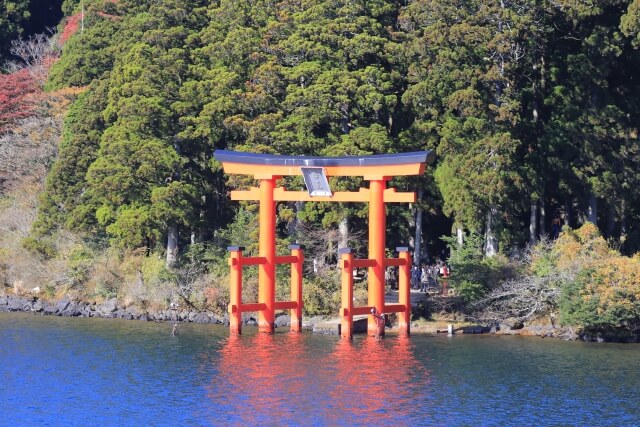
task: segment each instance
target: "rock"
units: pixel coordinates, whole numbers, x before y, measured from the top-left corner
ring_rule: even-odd
[[[151,321],[152,319],[148,312],[147,314],[147,312],[140,314],[140,316],[138,318],[139,320],[144,321]]]
[[[281,315],[276,318],[274,323],[276,328],[279,327],[290,327],[291,321],[291,319],[289,315]]]
[[[133,306],[127,309],[129,313],[132,317],[134,319],[139,319],[141,315],[141,313],[138,309],[137,307]]]
[[[57,313],[56,306],[57,305],[51,304],[50,304],[46,306],[43,311],[44,314],[49,315],[55,314]]]
[[[314,325],[323,321],[326,320],[323,316],[314,316],[310,318],[303,319],[302,326],[303,330],[313,331]]]
[[[55,311],[59,313],[62,312],[67,309],[67,308],[71,302],[71,299],[67,296],[65,296],[57,302],[55,307],[56,309]]]
[[[65,310],[61,311],[61,315],[67,317],[76,317],[80,315],[81,313],[82,305],[78,303],[74,302],[71,302],[67,307]]]
[[[322,322],[318,322],[313,325],[313,334],[336,335],[341,335],[341,319],[337,318],[333,318],[331,319],[326,319]],[[368,320],[367,316],[354,316],[353,323],[352,334],[367,333],[368,325]]]
[[[9,311],[21,311],[27,301],[17,296],[9,296],[8,302],[7,305]]]
[[[111,317],[107,315],[109,315],[117,310],[117,299],[113,298],[106,301],[100,305],[96,307],[96,311],[101,315],[105,317]]]
[[[82,307],[81,314],[84,317],[90,317],[92,312],[93,312],[94,305],[90,304],[86,304]]]
[[[557,337],[564,340],[576,340],[577,336],[573,329],[574,328],[569,327],[568,328],[564,328],[559,330],[557,334]]]
[[[41,303],[43,302],[39,300],[33,303],[33,305],[32,310],[39,313],[40,312],[43,310],[44,310],[44,304]]]
[[[250,317],[245,320],[245,325],[250,326],[258,326],[258,324],[257,320],[253,317]]]
[[[210,318],[208,314],[206,313],[198,313],[194,318],[194,322],[199,324],[203,324],[210,323]]]
[[[472,326],[470,326],[462,328],[462,333],[465,334],[480,334],[484,332],[486,330],[482,326],[476,325]]]

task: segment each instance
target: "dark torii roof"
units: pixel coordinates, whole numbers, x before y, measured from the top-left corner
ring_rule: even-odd
[[[224,162],[244,164],[251,164],[269,166],[302,167],[333,167],[372,166],[397,165],[422,163],[431,164],[435,159],[435,152],[431,150],[403,153],[331,157],[309,156],[278,155],[240,152],[224,150],[216,150],[213,154],[218,161]]]

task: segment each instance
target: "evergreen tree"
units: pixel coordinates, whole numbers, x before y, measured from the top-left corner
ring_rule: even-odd
[[[414,126],[416,134],[421,134],[431,145],[436,146],[441,159],[435,176],[444,199],[444,212],[453,216],[457,225],[485,233],[487,254],[495,253],[502,220],[508,214],[510,195],[516,192],[521,185],[514,158],[522,143],[513,132],[519,118],[522,77],[519,75],[524,54],[523,47],[534,9],[529,2],[458,2],[416,1],[404,10],[401,19],[403,27],[410,35],[412,60],[409,70],[410,85],[402,98],[416,116]]]
[[[11,42],[19,37],[23,31],[23,23],[30,17],[29,8],[29,0],[4,0],[0,5],[0,65],[9,57],[9,51],[11,46]]]

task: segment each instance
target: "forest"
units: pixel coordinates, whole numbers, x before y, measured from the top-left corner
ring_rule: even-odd
[[[68,0],[53,2],[9,0],[0,11],[0,59],[4,62],[0,83],[0,268],[6,286],[41,286],[52,296],[74,292],[86,298],[116,297],[137,304],[161,304],[176,296],[218,310],[226,309],[226,246],[239,244],[257,250],[256,204],[231,202],[228,191],[253,185],[250,179],[226,176],[212,154],[217,149],[296,155],[343,156],[434,150],[438,158],[423,177],[395,178],[389,186],[418,193],[416,204],[387,207],[387,247],[411,246],[418,262],[448,261],[468,315],[491,321],[497,316],[530,318],[557,310],[565,321],[595,328],[612,327],[638,332],[640,323],[640,243],[639,142],[640,102],[640,0],[464,0],[252,0]],[[366,241],[367,206],[355,204],[282,203],[278,205],[278,236],[284,249],[291,241],[305,244],[310,258],[323,268],[305,278],[306,313],[331,313],[335,308],[337,248],[347,246],[363,252]],[[519,313],[504,296],[505,287],[536,296]],[[331,182],[338,190],[351,190],[367,184],[354,179]],[[291,179],[286,188],[304,188],[301,180]],[[47,30],[41,14],[55,21]]]

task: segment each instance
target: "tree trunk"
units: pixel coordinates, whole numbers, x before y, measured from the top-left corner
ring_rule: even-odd
[[[457,227],[456,230],[457,241],[458,249],[461,249],[464,244],[464,232],[462,228],[461,227]]]
[[[167,249],[166,252],[166,264],[167,268],[172,268],[176,264],[178,256],[178,229],[177,225],[173,224],[168,227]]]
[[[339,232],[338,249],[347,248],[349,247],[349,220],[347,216],[340,221],[338,228]]]
[[[417,198],[418,204],[416,207],[416,217],[415,222],[416,226],[415,233],[415,242],[414,265],[420,266],[421,261],[423,253],[422,242],[422,219],[423,211],[420,206],[420,202],[422,198],[422,189],[417,190]]]
[[[300,232],[300,227],[303,222],[301,219],[301,213],[304,209],[304,202],[300,201],[296,201],[293,206],[295,212],[295,216],[293,220],[288,224],[287,228],[287,232],[289,236],[296,237],[296,242]]]
[[[588,221],[592,223],[597,226],[598,222],[597,201],[595,196],[592,191],[589,196],[589,200],[588,215],[587,217]]]
[[[495,256],[498,252],[498,240],[495,233],[496,217],[497,213],[497,209],[494,205],[488,209],[486,218],[485,233],[485,244],[484,251],[486,257],[491,257]]]
[[[606,227],[606,237],[610,239],[614,237],[615,232],[616,220],[615,206],[614,205],[610,205],[608,211],[607,210]]]
[[[411,204],[411,214],[408,219],[409,230],[414,230],[414,234],[409,234],[408,242],[409,248],[413,251],[414,255],[413,263],[415,264],[415,235],[417,204]]]
[[[532,198],[531,202],[530,211],[530,220],[529,231],[530,235],[529,239],[531,244],[534,244],[537,240],[538,232],[537,228],[538,218],[538,200]]]
[[[197,230],[196,239],[196,243],[201,243],[205,241],[206,225],[206,206],[207,200],[206,195],[202,195],[201,200],[202,206],[199,213],[199,226]]]
[[[620,241],[622,244],[626,240],[626,236],[628,231],[627,229],[627,225],[626,204],[625,199],[621,199],[620,220]]]
[[[565,196],[564,206],[565,214],[564,219],[564,223],[567,227],[571,228],[571,224],[572,216],[571,214],[572,206],[571,196],[568,194],[566,195]]]
[[[547,234],[546,231],[546,212],[544,198],[544,194],[543,196],[540,200],[539,219],[539,236],[544,236]]]

